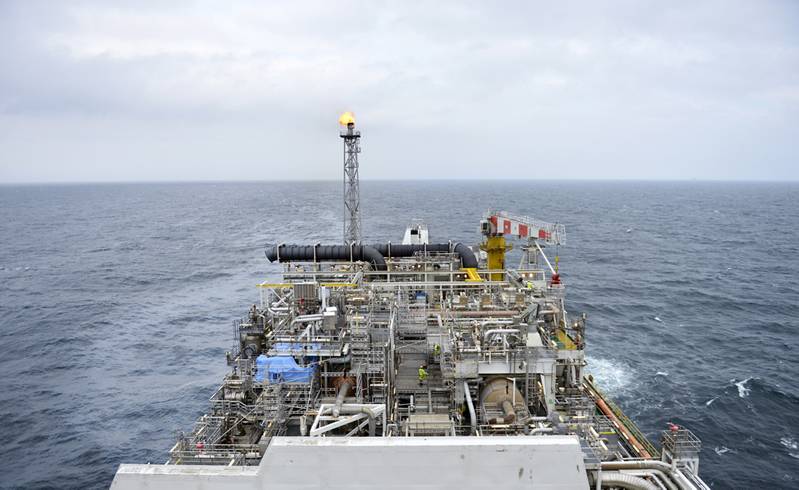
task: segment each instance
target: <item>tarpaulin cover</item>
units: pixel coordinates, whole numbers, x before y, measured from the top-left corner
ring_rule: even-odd
[[[282,356],[268,357],[262,354],[256,359],[256,368],[255,381],[260,382],[279,383],[283,382],[294,383],[310,383],[315,371],[315,366],[302,367],[297,364],[293,357],[287,356]]]

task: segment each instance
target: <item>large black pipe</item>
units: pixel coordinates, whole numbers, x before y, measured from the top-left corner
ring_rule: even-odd
[[[294,245],[271,245],[266,248],[266,258],[272,262],[279,260],[280,262],[297,261],[369,261],[375,270],[382,271],[388,270],[384,256],[371,246],[359,245],[348,246],[342,245],[318,245],[314,246]]]
[[[462,267],[465,268],[470,268],[474,269],[478,268],[478,260],[469,246],[462,243],[457,243],[452,250],[456,253],[461,257]]]
[[[370,262],[375,270],[386,271],[385,257],[409,257],[418,252],[436,252],[455,253],[459,255],[462,268],[477,268],[478,262],[474,254],[467,245],[460,243],[454,245],[450,243],[415,245],[394,245],[389,243],[369,246],[365,245],[355,245],[351,246],[339,245],[318,245],[314,246],[292,245],[271,245],[266,248],[266,257],[272,262],[279,260],[280,262],[295,261],[336,261],[361,260]]]
[[[460,256],[462,268],[478,268],[478,263],[474,254],[468,246],[462,243],[453,244],[451,243],[408,245],[398,245],[390,244],[371,245],[385,257],[406,257],[411,256],[418,252],[433,252],[454,253]]]

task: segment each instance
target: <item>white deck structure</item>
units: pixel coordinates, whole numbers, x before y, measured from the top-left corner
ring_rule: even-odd
[[[530,437],[496,436],[486,437],[342,438],[278,437],[273,440],[259,466],[135,465],[122,465],[110,487],[115,490],[211,488],[223,490],[269,490],[326,488],[330,490],[377,489],[522,489],[585,489],[589,487],[578,437],[572,436]]]

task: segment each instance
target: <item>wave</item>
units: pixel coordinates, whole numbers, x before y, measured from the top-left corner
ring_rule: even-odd
[[[780,439],[780,443],[784,446],[789,449],[793,449],[794,450],[799,449],[799,445],[795,439],[791,437],[784,437]]]
[[[794,437],[784,437],[780,439],[780,444],[788,449],[788,455],[796,459],[799,459],[799,453],[795,450],[799,449],[799,445]]]
[[[745,398],[749,396],[752,390],[746,386],[749,382],[756,378],[750,377],[736,383],[735,379],[730,381],[737,387],[739,396],[741,398]]]
[[[799,408],[799,396],[792,393],[783,391],[779,385],[769,382],[758,376],[750,376],[742,380],[734,378],[720,388],[721,393],[713,396],[705,402],[705,406],[709,406],[717,401],[730,401],[736,399],[743,399],[761,402],[772,402],[781,404],[786,407],[793,406]]]
[[[592,375],[597,385],[603,390],[612,396],[618,395],[628,389],[636,378],[636,373],[632,368],[618,361],[604,358],[594,358],[590,356],[586,356],[587,365],[585,370]]]
[[[185,278],[186,281],[196,282],[201,281],[209,281],[217,279],[232,277],[235,274],[225,271],[196,271]]]

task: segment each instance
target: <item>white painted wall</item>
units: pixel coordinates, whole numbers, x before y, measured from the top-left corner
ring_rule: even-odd
[[[323,488],[332,490],[389,489],[549,489],[588,489],[588,482],[577,436],[508,436],[502,437],[364,438],[316,438],[286,437],[274,439],[259,467],[179,466],[153,465],[121,465],[111,486],[113,490],[211,488],[223,490],[256,489],[278,490]]]

